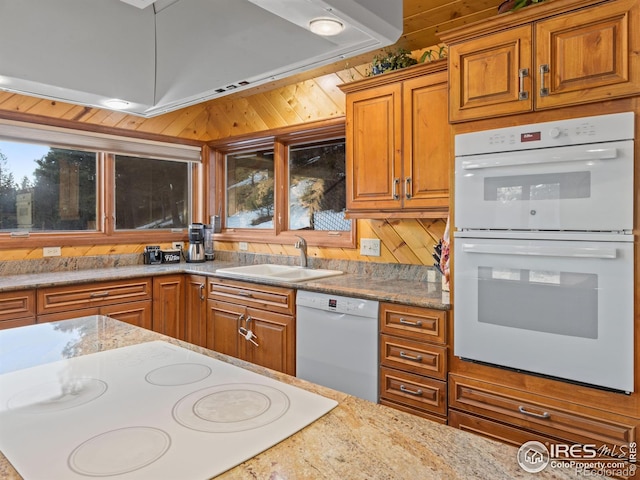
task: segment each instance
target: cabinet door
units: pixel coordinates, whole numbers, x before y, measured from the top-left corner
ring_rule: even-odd
[[[536,62],[537,68],[536,109],[548,108],[610,99],[627,95],[637,95],[640,90],[640,3],[636,0],[622,0],[568,14],[561,15],[536,23]],[[539,69],[545,65],[545,73]]]
[[[13,291],[0,293],[0,329],[9,328],[34,324],[36,317],[36,307],[35,290],[25,290],[23,291]]]
[[[347,210],[400,208],[401,170],[401,145],[402,141],[401,120],[401,84],[391,84],[356,92],[346,96],[346,128]]]
[[[184,340],[185,331],[184,324],[184,276],[180,274],[154,277],[153,282],[153,312],[152,329],[157,332],[176,338]]]
[[[152,302],[148,300],[146,301],[134,302],[118,305],[112,305],[100,308],[100,314],[143,328],[150,329],[152,328]]]
[[[206,348],[217,352],[235,357],[240,359],[239,342],[240,336],[238,330],[240,326],[239,322],[242,315],[246,312],[246,308],[241,306],[226,303],[215,300],[207,300]]]
[[[453,122],[527,112],[533,109],[532,92],[532,26],[526,25],[449,46],[450,121]],[[526,69],[527,76],[523,76]]]
[[[403,85],[403,129],[404,133],[403,150],[403,196],[404,208],[448,208],[449,192],[450,159],[452,155],[450,128],[447,117],[448,110],[447,81],[447,73],[444,71],[405,81]]]
[[[292,316],[282,315],[260,310],[248,309],[250,318],[246,323],[246,328],[251,329],[256,336],[255,341],[257,345],[245,340],[240,337],[240,343],[244,350],[244,357],[247,361],[291,375],[295,375],[295,341],[294,320]]]
[[[206,346],[206,318],[207,314],[206,291],[207,277],[198,275],[188,275],[185,279],[186,301],[185,326],[185,340],[190,343],[201,346]]]

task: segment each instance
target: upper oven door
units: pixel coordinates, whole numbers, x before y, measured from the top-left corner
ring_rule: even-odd
[[[629,392],[634,390],[633,242],[558,241],[468,238],[455,232],[454,261],[454,354],[460,357]]]
[[[624,141],[460,157],[456,157],[455,176],[455,218],[457,229],[499,229],[567,231],[632,231],[633,222],[633,140]]]

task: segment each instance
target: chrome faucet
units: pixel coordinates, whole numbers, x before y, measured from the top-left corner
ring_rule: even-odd
[[[297,236],[295,236],[299,239],[294,245],[294,247],[300,250],[300,261],[301,265],[299,265],[303,268],[307,268],[307,245],[306,241],[303,237]]]

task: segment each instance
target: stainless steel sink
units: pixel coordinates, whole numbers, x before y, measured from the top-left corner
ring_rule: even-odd
[[[263,264],[251,265],[217,269],[216,274],[229,277],[242,277],[259,278],[269,280],[278,280],[292,282],[296,282],[324,278],[343,274],[343,271],[334,270],[305,268],[294,266]]]

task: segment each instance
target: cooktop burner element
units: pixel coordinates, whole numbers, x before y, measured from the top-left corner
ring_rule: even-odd
[[[289,407],[289,398],[281,391],[268,386],[256,384],[226,384],[207,388],[191,393],[177,403],[173,410],[173,414],[176,421],[188,428],[200,431],[220,433],[229,432],[238,432],[258,428],[276,420],[286,413]]]
[[[179,479],[183,480],[211,478],[247,460],[297,432],[335,407],[337,402],[241,368],[165,342],[156,341],[78,357],[0,375],[0,449],[25,479],[60,478],[67,480],[87,480],[91,478],[111,478],[118,480]]]
[[[158,368],[148,373],[145,378],[151,384],[159,386],[172,386],[185,385],[198,382],[204,379],[210,375],[212,371],[210,367],[200,364],[177,364]]]
[[[107,391],[107,384],[103,381],[92,378],[73,378],[63,381],[53,381],[35,385],[19,392],[8,400],[7,408],[23,414],[34,413],[47,413],[76,407],[92,401],[99,397]]]
[[[78,446],[69,457],[69,467],[74,471],[82,475],[104,477],[129,473],[144,467],[154,462],[164,455],[170,447],[171,439],[167,433],[160,429],[149,427],[129,427],[110,431],[97,435]]]

